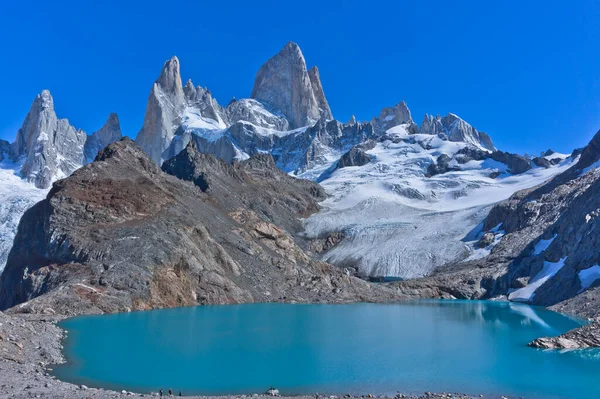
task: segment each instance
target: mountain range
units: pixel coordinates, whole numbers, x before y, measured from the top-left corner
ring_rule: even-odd
[[[451,113],[443,117],[427,115],[417,125],[405,101],[384,109],[369,121],[340,122],[333,117],[317,67],[308,68],[300,48],[290,41],[258,70],[250,98],[232,99],[226,107],[219,104],[208,89],[181,80],[179,59],[168,59],[150,90],[143,124],[134,141],[123,139],[117,115],[112,113],[103,127],[89,136],[55,115],[53,98],[46,89],[36,97],[13,143],[0,142],[0,238],[0,267],[8,263],[0,278],[0,309],[44,297],[55,308],[73,302],[73,295],[82,300],[82,312],[115,311],[203,303],[224,303],[291,298],[309,300],[359,299],[442,296],[477,299],[498,297],[548,306],[593,291],[598,276],[598,252],[589,236],[597,214],[593,193],[599,150],[596,138],[584,149],[566,155],[549,151],[534,157],[498,151],[490,136]],[[367,288],[361,279],[393,277],[407,279],[390,285]],[[306,281],[289,276],[307,276],[316,285],[313,291],[291,288]],[[244,257],[268,252],[269,256],[255,264]],[[95,298],[99,292],[110,294],[112,300]],[[279,269],[265,271],[261,262],[274,265]],[[261,275],[266,280],[261,286],[251,284]],[[67,284],[70,291],[56,289]],[[169,281],[177,288],[164,288]]]

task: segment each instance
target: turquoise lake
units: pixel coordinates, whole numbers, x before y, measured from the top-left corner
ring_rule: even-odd
[[[276,303],[194,307],[110,315],[76,317],[59,323],[68,331],[65,347],[66,364],[55,368],[54,373],[60,379],[90,386],[142,392],[156,392],[161,388],[185,394],[221,394],[262,393],[273,385],[284,394],[372,394],[420,393],[427,391],[510,396],[545,399],[600,398],[600,350],[588,350],[564,352],[539,350],[527,347],[527,343],[537,337],[558,334],[581,325],[580,321],[539,308],[504,302],[452,301],[420,301],[396,304],[305,305]]]

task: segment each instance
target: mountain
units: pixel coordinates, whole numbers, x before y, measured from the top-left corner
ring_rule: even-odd
[[[174,306],[177,297],[184,303],[196,303],[198,290],[206,290],[210,302],[239,302],[268,299],[291,290],[298,301],[317,298],[301,289],[261,286],[260,293],[251,288],[257,275],[266,276],[268,284],[282,283],[281,276],[268,272],[244,257],[260,246],[276,253],[260,261],[279,265],[291,261],[283,251],[292,251],[295,266],[288,270],[299,275],[350,275],[415,279],[394,287],[402,295],[478,298],[514,294],[510,289],[525,288],[538,269],[519,269],[513,282],[503,279],[509,264],[530,243],[528,235],[515,245],[511,240],[521,234],[508,228],[520,212],[537,214],[563,203],[548,215],[562,215],[569,202],[556,196],[540,210],[522,193],[535,191],[540,198],[562,187],[573,187],[582,171],[595,167],[600,146],[595,142],[571,155],[546,152],[537,158],[498,151],[491,138],[452,112],[443,117],[426,115],[419,126],[403,100],[364,123],[352,117],[346,124],[333,119],[317,67],[308,68],[299,46],[290,42],[259,69],[250,98],[234,99],[225,107],[214,99],[209,89],[181,79],[179,59],[167,60],[150,91],[144,121],[134,145],[128,139],[102,149],[122,136],[117,115],[112,113],[103,127],[89,137],[56,116],[49,91],[38,95],[13,145],[1,141],[0,194],[5,201],[0,208],[0,234],[12,244],[20,214],[47,194],[47,198],[24,216],[2,280],[8,294],[4,307],[40,296],[60,302],[82,294],[76,279],[81,277],[88,293],[104,290],[99,278],[112,276],[110,281],[133,281],[127,289],[116,283],[110,290],[115,302],[93,303],[84,298],[86,311],[113,311],[117,309]],[[198,241],[193,223],[200,223],[210,233],[197,233],[237,263],[249,267],[246,277],[239,277],[234,266],[208,261],[215,274],[209,285],[181,285],[185,279],[197,279],[204,271],[196,264],[180,269],[177,256],[201,263],[215,254]],[[229,233],[241,234],[252,250],[244,252]],[[577,298],[572,289],[554,298]],[[71,177],[56,183],[50,192],[46,191],[52,182],[71,173]],[[66,281],[70,292],[56,291]],[[330,300],[323,285],[316,290]],[[172,281],[176,288],[163,287],[164,281]],[[215,214],[224,226],[213,226]],[[2,247],[4,258],[11,244]],[[587,190],[586,180],[577,193]],[[19,172],[33,183],[19,179]],[[155,271],[164,267],[166,276]],[[167,241],[156,241],[166,233]],[[96,163],[80,167],[95,158]]]
[[[313,68],[309,74],[304,57],[298,45],[292,42],[288,42],[281,51],[266,62],[258,71],[252,92],[251,97],[265,104],[282,113],[290,123],[290,128],[294,129],[314,124],[322,115],[327,119],[331,119],[331,111],[325,98],[319,76],[318,69]]]
[[[535,186],[570,167],[573,161],[571,157],[555,155],[560,161],[549,167],[538,166],[531,160],[516,155],[490,151],[466,142],[450,141],[445,134],[414,133],[414,124],[403,106],[394,115],[404,115],[396,120],[404,120],[403,124],[388,129],[383,136],[354,148],[343,156],[318,181],[331,196],[321,204],[325,209],[305,220],[305,232],[309,238],[322,238],[340,232],[345,238],[321,255],[323,260],[344,267],[353,266],[358,274],[369,276],[396,276],[404,278],[421,277],[450,262],[477,256],[478,250],[470,234],[484,219],[493,204],[507,198],[517,190]],[[393,119],[388,112],[383,114],[382,122]],[[524,166],[515,160],[525,162]]]
[[[323,259],[340,266],[354,266],[359,274],[410,277],[422,276],[439,266],[456,259],[470,256],[476,248],[463,242],[464,236],[482,221],[492,204],[509,197],[514,191],[541,183],[566,168],[573,158],[563,157],[555,164],[542,157],[530,158],[498,151],[489,136],[452,113],[444,117],[426,115],[420,126],[414,121],[405,101],[386,108],[369,122],[358,122],[353,118],[345,124],[333,119],[317,68],[307,69],[303,54],[295,43],[289,42],[259,69],[250,99],[234,99],[225,108],[216,102],[207,88],[194,87],[190,79],[182,88],[179,61],[176,57],[166,62],[151,91],[143,127],[135,141],[159,164],[176,155],[192,140],[200,152],[211,154],[229,163],[263,153],[271,154],[279,168],[298,177],[320,182],[332,196],[324,204],[326,209],[306,221],[306,235],[316,239],[343,232],[345,237],[338,245],[322,254]],[[421,245],[415,246],[411,238],[416,236]],[[354,247],[362,248],[357,257]]]
[[[283,300],[340,302],[362,300],[389,300],[397,296],[385,287],[371,285],[317,260],[297,234],[301,226],[300,219],[317,211],[324,192],[316,183],[293,178],[278,169],[270,155],[258,155],[240,163],[228,164],[210,155],[198,153],[193,143],[163,165],[163,170],[129,139],[125,138],[101,151],[94,162],[79,169],[67,178],[56,182],[47,197],[24,214],[4,271],[0,277],[0,310],[28,301],[25,308],[30,312],[43,312],[51,309],[62,314],[110,312],[201,304]]]
[[[600,300],[598,288],[600,284],[600,244],[596,231],[600,226],[599,212],[600,202],[600,134],[599,131],[568,168],[543,184],[516,192],[509,198],[493,206],[482,224],[473,235],[473,239],[478,241],[478,257],[464,262],[453,262],[436,271],[427,278],[399,283],[400,292],[423,296],[451,296],[456,298],[481,299],[503,297],[509,300],[550,307],[557,310],[596,320],[595,324],[576,332],[570,332],[560,339],[540,339],[531,345],[547,348],[552,347],[573,348],[599,344]]]
[[[25,211],[38,201],[44,198],[54,181],[64,178],[96,156],[97,152],[106,145],[121,138],[121,134],[117,114],[111,114],[104,127],[90,136],[70,125],[67,119],[58,119],[55,112],[53,98],[48,90],[43,90],[34,100],[22,126],[17,133],[15,142],[11,144],[0,139],[0,272],[3,268],[16,233],[19,220]]]
[[[92,162],[98,153],[105,147],[114,142],[118,141],[122,138],[122,134],[117,113],[111,113],[108,118],[103,127],[87,138],[84,148],[84,155],[86,163]]]
[[[70,125],[67,119],[58,119],[55,112],[53,98],[48,90],[44,90],[36,97],[22,126],[17,133],[16,140],[12,148],[12,157],[15,161],[24,160],[20,173],[27,180],[34,183],[37,188],[48,188],[54,180],[67,176],[84,163],[83,149],[87,138],[86,134]]]

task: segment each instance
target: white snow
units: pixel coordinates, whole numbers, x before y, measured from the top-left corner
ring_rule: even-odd
[[[222,137],[226,130],[226,126],[221,120],[217,121],[210,118],[206,118],[202,116],[199,109],[192,107],[187,107],[184,111],[181,117],[182,119],[182,127],[185,131],[189,131],[209,141],[215,141]]]
[[[483,226],[483,222],[480,228],[480,232],[476,235],[475,240],[467,241],[465,243],[471,251],[471,253],[464,261],[474,260],[483,258],[489,255],[494,247],[500,242],[502,238],[505,234],[505,230],[500,230],[502,223],[489,230],[492,233],[494,233],[494,241],[489,245],[485,247],[481,248],[477,247],[476,244],[484,233],[481,229]]]
[[[557,236],[557,234],[556,233],[553,237],[547,240],[542,239],[535,245],[533,254],[536,255],[540,254],[547,249]]]
[[[581,292],[589,288],[596,280],[600,279],[600,265],[595,265],[589,268],[581,270],[578,274],[579,279],[581,284],[581,288],[580,292]]]
[[[324,209],[304,221],[308,237],[321,237],[333,231],[344,231],[347,238],[324,255],[324,259],[340,265],[355,265],[365,274],[411,278],[426,275],[434,268],[450,261],[459,261],[471,256],[486,256],[486,249],[475,251],[472,242],[463,241],[482,221],[493,204],[507,198],[516,191],[538,185],[569,168],[574,163],[570,158],[548,169],[537,167],[519,175],[508,175],[506,165],[492,160],[470,161],[464,164],[454,163],[460,170],[426,178],[427,167],[443,153],[452,157],[467,144],[443,140],[437,136],[422,134],[408,134],[407,125],[399,125],[386,131],[392,140],[378,143],[368,152],[375,159],[366,165],[335,170],[329,177],[320,182],[331,196],[322,203]],[[310,170],[298,176],[312,179],[320,173]],[[339,154],[331,154],[331,164],[322,165],[318,172],[327,170]],[[495,179],[489,177],[492,172],[502,173]],[[498,234],[495,245],[503,236]]]
[[[590,171],[591,170],[595,169],[599,167],[600,167],[600,159],[589,166],[583,169],[580,175],[582,175]]]
[[[572,155],[570,154],[566,154],[555,152],[554,153],[543,157],[544,158],[550,161],[557,158],[564,160]]]
[[[0,273],[4,267],[17,230],[18,224],[23,213],[37,202],[43,199],[49,190],[36,188],[33,184],[27,182],[19,176],[19,169],[23,165],[6,162],[0,163]]]
[[[567,257],[565,257],[554,263],[552,262],[545,261],[543,268],[533,279],[529,281],[528,285],[522,288],[513,291],[509,293],[508,299],[512,301],[526,302],[530,301],[534,298],[536,290],[557,273],[562,268]]]

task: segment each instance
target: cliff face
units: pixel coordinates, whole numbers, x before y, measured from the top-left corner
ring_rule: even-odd
[[[264,103],[283,113],[289,121],[291,128],[298,128],[312,124],[320,118],[319,100],[324,107],[326,102],[319,80],[318,92],[319,102],[316,98],[303,54],[297,44],[290,42],[285,45],[283,49],[264,64],[259,70],[257,74],[251,96],[252,98]],[[318,80],[318,73],[313,72],[313,81]]]
[[[12,157],[16,160],[23,160],[21,171],[22,176],[39,188],[49,188],[54,180],[67,176],[84,163],[84,146],[87,139],[85,132],[76,129],[70,125],[67,119],[58,119],[54,110],[54,102],[49,90],[44,90],[35,99],[18,133],[12,148]]]
[[[165,173],[132,141],[126,138],[102,150],[94,162],[79,169],[70,177],[56,183],[46,199],[27,211],[22,219],[5,269],[0,278],[0,309],[6,309],[29,300],[20,310],[40,312],[47,308],[66,314],[109,312],[214,303],[234,303],[277,300],[320,301],[389,300],[396,297],[391,292],[346,275],[343,271],[323,262],[314,261],[302,242],[293,236],[299,227],[299,218],[316,211],[323,193],[317,184],[294,179],[276,168],[270,156],[260,156],[241,163],[227,164],[210,155],[199,154],[192,144],[164,166]]]

